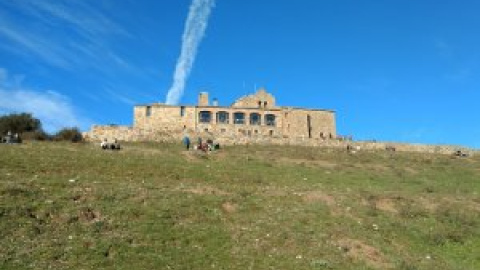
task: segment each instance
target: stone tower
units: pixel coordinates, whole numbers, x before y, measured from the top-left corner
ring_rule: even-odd
[[[198,106],[209,106],[209,100],[208,93],[206,92],[201,92],[199,95],[198,102]]]

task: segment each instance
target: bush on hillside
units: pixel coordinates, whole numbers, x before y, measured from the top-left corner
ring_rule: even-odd
[[[64,128],[57,132],[54,137],[56,139],[54,140],[62,141],[81,142],[83,139],[82,135],[78,128],[74,127],[75,128]]]
[[[18,133],[20,134],[26,132],[36,132],[42,130],[40,120],[35,118],[29,113],[13,113],[5,116],[0,116],[0,134],[3,135],[9,131],[13,133],[13,134]]]
[[[22,133],[21,138],[24,140],[32,140],[45,141],[53,139],[51,137],[51,136],[42,130],[37,130],[39,131],[30,131]]]

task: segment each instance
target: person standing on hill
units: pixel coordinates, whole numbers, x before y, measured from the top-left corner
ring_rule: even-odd
[[[189,150],[190,146],[190,137],[189,139],[188,135],[185,135],[183,139],[183,142],[187,150]]]

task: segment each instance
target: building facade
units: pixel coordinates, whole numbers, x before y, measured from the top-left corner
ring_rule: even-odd
[[[242,97],[228,107],[218,105],[218,101],[214,99],[211,104],[207,92],[199,93],[198,105],[184,106],[174,106],[157,103],[153,104],[134,106],[134,128],[148,132],[154,132],[166,134],[176,134],[181,137],[184,133],[195,134],[206,133],[216,138],[227,137],[231,138],[240,137],[264,137],[332,139],[336,137],[335,112],[330,110],[294,108],[276,106],[275,98],[264,89],[260,89],[254,94]]]

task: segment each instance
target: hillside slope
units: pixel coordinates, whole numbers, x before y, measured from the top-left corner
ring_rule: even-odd
[[[360,152],[352,155],[340,150],[320,148],[251,146],[229,147],[208,155],[183,151],[180,145],[145,143],[127,144],[122,151],[102,151],[94,144],[75,144],[28,142],[22,145],[0,145],[0,269],[414,269],[480,269],[480,157],[458,158],[443,155],[377,152]]]

